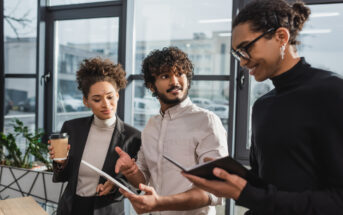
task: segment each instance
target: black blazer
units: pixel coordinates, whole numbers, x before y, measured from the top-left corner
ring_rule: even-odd
[[[53,178],[53,182],[69,182],[58,204],[57,215],[71,215],[72,207],[77,185],[79,168],[85,146],[93,119],[93,115],[89,117],[79,118],[64,122],[61,131],[69,134],[69,144],[71,145],[66,166],[61,170],[58,169],[55,162],[53,166],[54,173]],[[136,158],[141,145],[141,136],[138,130],[126,124],[117,116],[115,127],[111,141],[104,163],[102,170],[112,176],[125,183],[126,181],[125,177],[120,174],[115,174],[114,170],[116,162],[119,156],[114,149],[116,145],[121,148],[131,156],[131,157]],[[96,197],[94,205],[94,214],[108,214],[106,211],[113,214],[114,208],[110,209],[112,203],[121,201],[123,197],[117,189],[107,195],[102,197]],[[104,183],[106,180],[102,177],[100,177],[99,183]]]

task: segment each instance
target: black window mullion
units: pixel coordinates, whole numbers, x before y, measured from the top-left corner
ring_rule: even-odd
[[[120,17],[122,13],[121,7],[123,2],[119,1],[115,4],[112,3],[110,4],[101,3],[103,4],[96,3],[98,4],[83,4],[80,6],[64,6],[46,7],[46,12],[50,14],[52,20],[59,20],[82,19],[92,18],[115,17]]]
[[[127,0],[123,0],[123,3],[121,7],[115,7],[120,10],[119,17],[119,27],[118,56],[118,63],[122,64],[122,65],[125,70],[126,55],[126,33],[127,13]],[[125,107],[125,90],[121,90],[119,93],[120,98],[118,102],[117,110],[117,114],[124,122],[125,118],[125,113],[124,115]]]
[[[5,90],[4,83],[5,85],[4,66],[4,27],[3,23],[4,17],[4,1],[2,0],[0,0],[0,19],[1,17],[0,24],[0,38],[1,42],[0,49],[0,66],[1,64],[0,73],[0,95],[2,99],[0,101],[0,131],[3,132],[4,126],[4,118],[5,112],[4,107],[5,99]]]

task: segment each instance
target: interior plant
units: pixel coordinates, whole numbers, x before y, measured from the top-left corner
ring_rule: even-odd
[[[23,122],[16,118],[10,125],[12,126],[14,132],[9,132],[6,134],[0,132],[0,159],[2,164],[18,167],[25,168],[32,168],[32,161],[29,159],[31,154],[35,159],[35,161],[39,161],[45,164],[48,169],[51,169],[51,162],[47,159],[48,149],[48,145],[42,141],[44,134],[43,130],[39,130],[33,133],[29,131],[28,127],[23,124]],[[22,152],[18,146],[17,141],[21,137],[25,138],[26,143],[25,150]]]

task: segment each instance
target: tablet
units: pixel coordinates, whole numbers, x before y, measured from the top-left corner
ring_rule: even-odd
[[[118,187],[119,187],[128,192],[132,194],[136,194],[120,182],[109,175],[96,167],[89,163],[83,160],[81,160],[81,163],[85,165],[96,172],[100,175],[107,179],[108,180],[112,182]]]
[[[223,180],[213,175],[213,170],[216,166],[217,167],[221,168],[232,174],[235,174],[243,178],[244,178],[252,184],[259,187],[263,186],[267,185],[266,184],[262,179],[255,175],[241,164],[229,156],[224,157],[220,158],[207,162],[199,164],[189,168],[187,168],[183,166],[179,163],[170,157],[166,155],[163,155],[164,158],[179,168],[186,173],[194,175],[211,180]]]

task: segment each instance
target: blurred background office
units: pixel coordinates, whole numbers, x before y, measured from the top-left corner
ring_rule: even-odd
[[[2,41],[0,49],[0,131],[7,133],[13,129],[10,124],[15,118],[19,119],[33,131],[41,128],[47,133],[59,131],[65,120],[90,115],[90,111],[83,105],[81,92],[77,90],[75,73],[82,59],[97,56],[108,58],[115,62],[123,64],[127,73],[128,86],[120,95],[118,114],[126,122],[141,130],[151,116],[159,113],[159,106],[156,99],[144,87],[140,73],[142,61],[150,51],[168,46],[177,46],[188,54],[195,66],[193,82],[189,95],[192,101],[199,106],[210,110],[218,115],[227,131],[230,154],[243,164],[248,165],[250,130],[250,113],[253,101],[274,88],[270,81],[258,83],[239,67],[230,54],[231,44],[231,23],[236,13],[250,0],[28,0],[0,0],[0,33]],[[338,39],[343,37],[343,0],[305,0],[312,10],[309,22],[305,26],[299,37],[301,44],[297,47],[301,56],[306,56],[307,61],[314,66],[343,74],[343,43]],[[7,182],[4,173],[0,175],[0,199],[31,195],[20,188],[20,184]],[[218,207],[217,214],[241,215],[246,209],[235,206],[234,201],[227,200],[224,206]],[[37,197],[36,199],[49,213],[53,215],[56,201]],[[17,141],[21,151],[25,149],[27,143],[19,137]],[[127,214],[135,214],[127,202]],[[46,188],[41,196],[48,196]],[[20,183],[19,175],[13,177]]]

